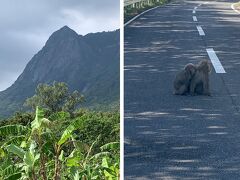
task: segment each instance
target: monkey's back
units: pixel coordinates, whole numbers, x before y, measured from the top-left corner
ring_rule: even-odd
[[[190,80],[188,73],[184,70],[183,70],[179,72],[178,72],[176,76],[175,75],[174,83],[174,87],[175,89],[179,89],[180,87],[184,85],[188,85]]]

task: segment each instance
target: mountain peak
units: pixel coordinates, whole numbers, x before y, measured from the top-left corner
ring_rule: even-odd
[[[64,26],[57,31],[60,32],[72,32],[77,33],[75,31],[70,28],[66,25]]]
[[[54,44],[60,41],[76,39],[79,38],[79,35],[73,30],[67,26],[66,25],[64,26],[58,30],[53,33],[49,38],[46,44]]]
[[[64,26],[52,34],[44,46],[29,62],[22,73],[11,87],[0,93],[0,117],[6,117],[18,110],[22,110],[23,106],[22,106],[26,99],[34,95],[36,87],[40,83],[46,83],[48,84],[55,81],[60,82],[64,82],[68,84],[70,90],[77,90],[85,95],[87,102],[83,105],[86,107],[98,107],[99,104],[111,104],[111,102],[117,102],[119,98],[119,41],[115,41],[119,38],[119,33],[97,33],[96,35],[92,34],[88,36],[80,36],[74,31],[68,27]]]
[[[78,36],[78,35],[74,30],[70,28],[66,25],[64,26],[58,30],[53,33],[52,35],[57,34],[62,34],[66,36]]]

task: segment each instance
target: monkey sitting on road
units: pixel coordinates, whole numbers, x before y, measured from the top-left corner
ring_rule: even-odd
[[[190,94],[193,95],[206,95],[210,96],[211,95],[209,87],[209,75],[211,72],[211,67],[208,61],[206,60],[202,60],[204,61],[201,61],[195,66],[196,70],[191,80],[190,85]]]
[[[190,63],[186,65],[183,70],[178,73],[175,78],[174,83],[174,90],[173,94],[178,95],[186,95],[189,91],[189,87],[191,80],[194,75],[196,71],[196,66],[194,64]]]

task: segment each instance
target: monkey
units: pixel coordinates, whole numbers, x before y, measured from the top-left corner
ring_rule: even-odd
[[[211,95],[209,87],[209,75],[211,72],[211,67],[208,61],[209,60],[202,60],[195,66],[196,68],[196,70],[191,80],[190,85],[190,94],[193,95],[204,95],[211,96]]]
[[[174,83],[174,90],[173,94],[178,95],[186,95],[189,91],[189,87],[191,80],[194,75],[196,71],[196,66],[194,64],[190,63],[186,65],[183,70],[178,73],[175,78]]]

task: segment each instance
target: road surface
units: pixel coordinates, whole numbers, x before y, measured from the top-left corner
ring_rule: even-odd
[[[221,0],[217,1],[176,1],[148,12],[125,27],[125,127],[124,168],[126,180],[135,179],[218,179],[234,180],[240,179],[240,15],[231,9],[232,1]],[[172,85],[175,74],[188,63],[196,63],[204,59],[210,60],[206,49],[213,49],[226,73],[216,73],[214,66],[210,78],[212,96],[177,96],[172,94],[173,90]],[[200,35],[197,26],[202,28],[205,35]]]

